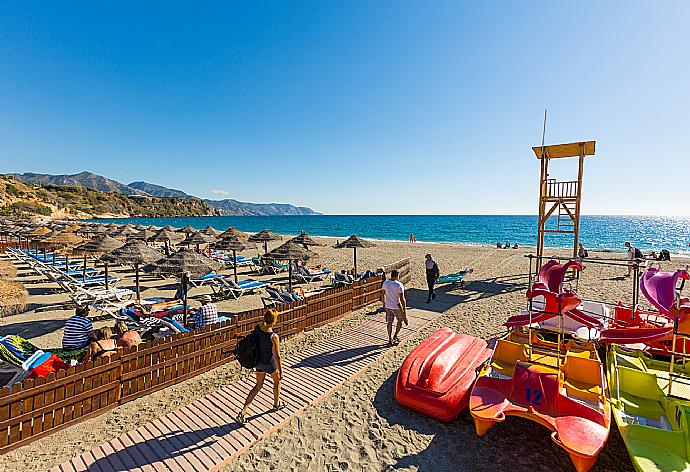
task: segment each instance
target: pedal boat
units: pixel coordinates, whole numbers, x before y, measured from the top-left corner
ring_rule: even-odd
[[[497,342],[492,357],[482,370],[471,392],[469,406],[478,436],[484,435],[494,424],[502,422],[509,416],[520,416],[540,424],[552,431],[551,439],[568,453],[576,469],[581,472],[590,470],[609,436],[611,413],[603,367],[593,343],[583,344],[572,338],[565,340],[559,337],[553,342],[554,333],[532,330],[526,332],[521,329],[513,331]]]
[[[403,363],[398,373],[395,386],[395,397],[398,403],[417,412],[444,422],[453,421],[468,404],[470,390],[476,379],[478,368],[491,356],[491,350],[483,339],[457,333],[448,328],[440,328],[411,352]]]
[[[688,434],[690,407],[690,364],[675,363],[672,372],[670,362],[654,359],[646,353],[640,350],[631,351],[616,345],[611,345],[608,352],[608,371],[613,415],[635,468],[639,471],[690,471],[690,445]]]

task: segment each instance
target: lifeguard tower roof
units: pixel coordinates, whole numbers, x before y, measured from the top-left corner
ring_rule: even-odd
[[[543,147],[547,158],[555,158],[580,157],[580,146],[584,146],[584,156],[593,156],[595,153],[595,141],[586,141],[582,142],[578,142],[545,146]],[[542,158],[542,146],[532,147],[535,154],[538,159]]]

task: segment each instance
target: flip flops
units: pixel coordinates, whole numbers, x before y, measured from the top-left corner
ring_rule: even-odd
[[[237,416],[236,418],[236,422],[241,425],[245,425],[248,422],[244,415],[243,415],[241,411]]]
[[[274,405],[271,411],[274,412],[280,411],[286,407],[286,403],[283,401],[281,401],[277,404],[279,405]]]

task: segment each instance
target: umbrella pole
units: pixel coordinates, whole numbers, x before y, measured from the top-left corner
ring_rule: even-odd
[[[182,279],[183,291],[183,301],[184,309],[183,324],[185,328],[187,327],[188,319],[188,299],[187,292],[186,279],[185,281],[186,277],[183,273]]]
[[[137,302],[140,302],[141,297],[140,296],[140,292],[139,273],[139,264],[135,264],[135,276],[136,290]]]
[[[234,277],[235,283],[238,283],[237,266],[236,250],[233,249],[233,265]]]
[[[354,271],[353,278],[357,278],[357,254],[356,247],[353,248],[354,252]]]
[[[45,262],[46,256],[46,247],[44,243],[42,246],[43,261]]]
[[[55,266],[55,251],[53,248],[52,255],[52,265]]]
[[[288,260],[289,268],[289,273],[288,290],[291,294],[292,290],[292,260]]]
[[[84,252],[83,267],[83,279],[85,282],[86,278],[86,274],[87,258],[87,254],[88,253]]]
[[[105,275],[105,289],[107,290],[109,289],[108,285],[109,286],[108,267],[108,262],[104,263]]]
[[[69,273],[69,255],[66,254],[65,259],[65,272]],[[83,283],[86,281],[82,280]]]

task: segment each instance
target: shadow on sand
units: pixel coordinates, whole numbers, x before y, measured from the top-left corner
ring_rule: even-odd
[[[399,458],[392,466],[393,471],[399,469],[438,472],[471,470],[476,471],[542,471],[549,472],[574,470],[567,453],[553,442],[547,429],[525,419],[510,417],[504,423],[496,425],[481,437],[477,436],[471,416],[467,410],[463,411],[457,419],[449,423],[443,423],[418,414],[399,405],[394,398],[396,372],[384,382],[376,394],[373,402],[378,414],[392,426],[397,425],[406,430],[410,429],[431,437],[430,441],[425,450]],[[597,472],[614,470],[626,472],[634,470],[627,455],[626,449],[614,423],[608,441],[592,471]],[[382,443],[387,441],[383,436]]]

